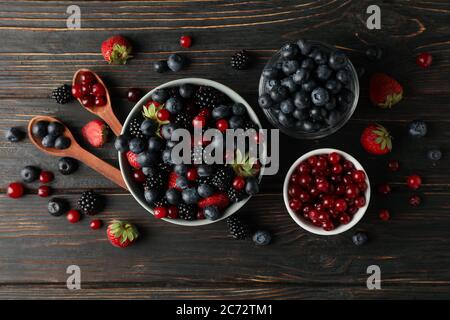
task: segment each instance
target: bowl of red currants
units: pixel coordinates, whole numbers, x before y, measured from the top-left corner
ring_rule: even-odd
[[[368,208],[370,197],[370,183],[366,172],[360,163],[350,155],[342,151],[328,148],[323,148],[308,152],[295,161],[289,170],[284,181],[283,191],[284,201],[289,214],[298,225],[309,232],[320,235],[335,235],[347,231],[359,222]]]

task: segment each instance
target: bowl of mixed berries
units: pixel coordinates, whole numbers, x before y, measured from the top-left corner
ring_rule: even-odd
[[[121,135],[115,140],[115,146],[119,153],[120,168],[127,187],[134,197],[144,208],[155,216],[175,224],[193,226],[209,224],[229,217],[246,203],[250,197],[259,192],[259,184],[263,169],[260,161],[250,150],[251,146],[264,150],[265,144],[259,136],[260,123],[255,113],[245,100],[231,89],[221,84],[210,80],[197,78],[187,78],[168,82],[148,92],[134,107],[125,121]],[[251,132],[244,139],[245,143],[231,148],[226,143],[227,135],[230,131],[240,134]],[[215,135],[206,136],[211,130]]]
[[[370,197],[370,183],[366,172],[359,162],[349,154],[339,150],[327,148],[323,148],[306,153],[294,162],[286,176],[283,189],[284,202],[289,213],[295,222],[305,230],[320,235],[335,235],[347,231],[359,222],[368,208]]]
[[[318,139],[329,135],[337,131],[349,120],[357,105],[359,93],[359,84],[356,70],[345,53],[331,46],[319,42],[300,40],[295,43],[287,43],[269,60],[262,72],[259,85],[259,105],[270,122],[286,134],[301,139]]]

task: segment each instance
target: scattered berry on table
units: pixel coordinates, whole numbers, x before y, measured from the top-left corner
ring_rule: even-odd
[[[389,220],[390,218],[390,212],[386,209],[381,209],[378,214],[380,220],[385,221]]]
[[[424,69],[425,69],[431,66],[433,59],[432,55],[431,54],[427,52],[423,52],[423,53],[418,54],[416,60],[416,64],[420,67]]]
[[[114,220],[108,226],[107,231],[107,235],[108,239],[112,245],[120,248],[124,248],[129,246],[133,244],[139,238],[139,233],[137,229],[134,225],[124,221]]]
[[[390,185],[387,183],[383,183],[378,186],[378,193],[382,195],[386,195],[390,194],[392,190],[391,189]]]
[[[422,180],[420,176],[415,174],[408,176],[406,180],[407,184],[408,187],[413,190],[417,190],[421,185],[422,184]]]
[[[32,166],[25,166],[20,172],[21,177],[23,182],[28,183],[30,183],[35,181],[38,179],[41,172],[41,171],[38,167]]]
[[[249,229],[248,225],[235,215],[232,216],[228,218],[227,219],[227,223],[230,235],[234,238],[238,240],[242,240],[246,239],[249,235]]]
[[[184,48],[190,48],[192,44],[192,38],[189,36],[184,35],[180,37],[179,41],[180,45]]]
[[[49,194],[53,193],[51,191],[51,187],[43,185],[38,187],[38,196],[43,197],[47,197],[51,195]]]
[[[141,99],[142,95],[142,91],[138,88],[129,88],[127,92],[127,97],[128,101],[133,102],[137,102]]]
[[[439,161],[442,157],[442,151],[438,149],[430,149],[429,151],[428,149],[427,155],[428,159],[432,160],[433,161]]]
[[[424,121],[420,120],[414,120],[408,124],[408,131],[409,135],[415,138],[419,138],[424,137],[427,133],[427,125]]]
[[[186,64],[186,59],[182,56],[178,54],[172,54],[168,57],[167,64],[168,68],[173,71],[176,72],[180,71]]]
[[[390,134],[388,130],[384,127],[380,125],[376,124],[371,124],[363,130],[360,140],[362,147],[369,153],[376,155],[381,155],[389,153],[392,149],[392,143]]]
[[[230,62],[232,67],[237,70],[243,70],[248,68],[250,63],[250,57],[247,51],[246,50],[243,50],[235,52],[231,58],[231,62]]]
[[[68,157],[63,157],[58,160],[58,169],[60,173],[64,175],[68,175],[73,173],[77,170],[79,165],[78,160]]]
[[[402,100],[403,96],[403,88],[396,80],[389,76],[383,73],[376,73],[371,76],[370,82],[370,98],[373,105],[383,108],[390,108]]]
[[[93,215],[99,212],[103,209],[104,205],[104,198],[92,190],[88,190],[88,191],[83,192],[78,200],[77,204],[79,209],[85,214],[88,215]]]
[[[53,173],[49,171],[40,171],[39,180],[42,183],[48,183],[52,181],[53,181],[54,177]]]
[[[253,234],[252,239],[255,244],[259,246],[264,246],[270,244],[272,238],[271,234],[268,231],[260,230],[258,231],[257,231]]]
[[[357,232],[352,236],[352,240],[355,245],[358,246],[364,245],[368,241],[368,237],[366,233],[362,232]]]
[[[99,219],[95,219],[90,222],[90,227],[92,230],[96,230],[100,228],[101,228],[102,224],[102,221]]]
[[[69,102],[73,99],[72,93],[72,89],[70,85],[65,84],[53,90],[51,94],[51,98],[54,99],[57,103],[61,104],[65,104]]]
[[[105,60],[106,61],[111,64],[125,64],[129,58],[131,58],[132,47],[129,41],[124,37],[120,35],[116,35],[109,38],[102,42],[101,49],[102,54]]]
[[[400,165],[398,160],[389,160],[388,163],[388,169],[393,172],[395,172],[399,170],[399,167]]]
[[[18,127],[13,127],[9,129],[8,130],[6,133],[6,139],[11,142],[18,142],[22,140],[25,136],[25,132],[21,129]]]
[[[7,195],[11,198],[19,198],[23,196],[24,192],[24,187],[21,183],[17,182],[15,182],[9,184],[7,190]]]
[[[162,73],[166,72],[169,68],[166,60],[159,60],[161,61],[156,61],[153,65],[154,70],[158,73]]]
[[[367,57],[371,60],[375,61],[376,60],[381,60],[383,53],[382,49],[379,47],[375,45],[372,45],[367,48],[365,53]]]
[[[411,196],[410,196],[409,200],[409,204],[414,207],[418,207],[421,204],[422,200],[420,196],[416,194],[415,194]]]
[[[80,212],[76,210],[73,209],[68,211],[66,216],[67,220],[71,223],[75,223],[79,221],[81,217]]]
[[[89,122],[83,126],[82,131],[83,138],[92,146],[97,148],[102,146],[106,143],[108,136],[109,131],[107,126],[101,119],[96,119]]]
[[[60,198],[52,198],[48,203],[48,211],[51,215],[56,216],[60,216],[68,211],[69,207],[69,206],[68,202],[64,199]]]

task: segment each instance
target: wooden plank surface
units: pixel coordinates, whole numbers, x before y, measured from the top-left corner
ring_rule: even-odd
[[[82,30],[66,30],[66,8],[72,2],[54,1],[0,1],[0,34],[3,44],[0,48],[0,128],[2,132],[13,125],[24,126],[34,115],[54,115],[67,122],[79,138],[80,129],[92,116],[75,103],[61,106],[48,99],[49,91],[63,83],[69,83],[74,72],[81,67],[92,68],[104,78],[112,93],[113,105],[122,121],[133,106],[124,98],[128,87],[139,87],[147,91],[166,81],[184,77],[202,77],[219,81],[238,91],[251,105],[256,106],[258,78],[266,61],[283,43],[302,37],[330,43],[345,50],[357,66],[364,66],[367,75],[376,70],[388,71],[405,86],[405,100],[391,110],[376,109],[369,104],[367,76],[362,78],[360,101],[356,112],[347,125],[336,134],[318,141],[300,141],[281,135],[280,148],[282,159],[277,176],[264,177],[261,193],[251,200],[240,212],[255,225],[273,231],[275,241],[270,247],[256,248],[249,242],[234,241],[227,235],[225,222],[195,229],[176,226],[152,218],[125,192],[83,165],[75,175],[66,177],[57,174],[53,185],[56,194],[75,202],[81,191],[92,187],[107,195],[108,205],[100,217],[106,221],[120,217],[131,220],[139,226],[143,236],[135,246],[125,250],[117,250],[108,244],[103,230],[95,233],[88,228],[88,219],[70,226],[63,217],[55,218],[45,213],[46,200],[35,196],[37,184],[30,185],[30,193],[21,200],[11,200],[4,195],[6,184],[19,178],[19,171],[24,165],[33,164],[55,171],[57,159],[40,153],[27,140],[13,145],[2,139],[0,145],[0,298],[279,298],[450,298],[450,203],[450,165],[447,154],[450,150],[450,93],[450,34],[449,23],[450,5],[444,2],[414,1],[219,1],[209,0],[175,1],[143,1],[81,2]],[[350,240],[353,230],[335,237],[317,237],[300,230],[285,211],[281,191],[284,176],[293,161],[305,152],[318,147],[335,147],[353,154],[368,170],[373,186],[385,181],[391,182],[396,191],[387,199],[374,196],[367,214],[357,228],[368,232],[372,241],[365,247],[354,247]],[[364,126],[375,121],[385,124],[394,134],[394,151],[387,157],[376,158],[366,154],[359,145],[359,135]],[[111,66],[103,63],[99,48],[101,41],[115,32],[131,38],[136,50],[135,58],[125,66]],[[183,52],[191,61],[189,67],[178,73],[156,74],[152,69],[151,63],[173,52]],[[412,172],[419,172],[424,178],[422,207],[412,209],[407,202],[410,193],[404,185],[405,177]],[[238,72],[228,66],[230,54],[239,49],[251,50],[256,60],[251,70]],[[410,140],[406,133],[406,124],[417,117],[426,120],[431,128],[427,137],[418,141]],[[69,291],[65,288],[66,266],[78,264],[82,271],[82,292]],[[366,7],[375,2],[382,9],[382,30],[371,31],[365,28]],[[380,265],[382,273],[382,290],[366,290],[366,267],[373,264]],[[385,56],[381,62],[371,63],[364,58],[366,44],[378,44],[384,48]],[[414,63],[415,54],[426,50],[433,54],[434,64],[429,70],[421,70]],[[100,150],[90,149],[103,159],[117,165],[117,155],[110,143]],[[425,152],[434,145],[445,151],[443,160],[434,164],[426,159]],[[177,43],[180,34],[191,34],[195,42],[190,50],[181,49]],[[392,221],[382,222],[376,218],[377,210],[387,205],[393,213]],[[401,160],[401,170],[394,174],[386,171],[386,161],[391,158]],[[264,127],[271,128],[260,111],[254,107]]]

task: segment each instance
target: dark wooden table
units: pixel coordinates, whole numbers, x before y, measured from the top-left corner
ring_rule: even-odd
[[[83,124],[94,118],[75,103],[60,106],[48,99],[49,91],[63,83],[69,83],[77,68],[90,67],[104,77],[111,91],[115,109],[122,121],[132,106],[124,96],[129,87],[139,87],[147,91],[166,81],[190,76],[209,78],[223,83],[238,91],[254,107],[265,127],[270,127],[256,106],[258,79],[265,62],[283,43],[303,37],[327,42],[345,50],[357,66],[365,66],[368,75],[375,70],[386,71],[399,80],[405,88],[405,99],[391,110],[382,110],[369,105],[367,76],[362,79],[359,106],[348,124],[336,134],[318,141],[303,141],[281,136],[281,168],[277,175],[264,178],[261,192],[239,212],[275,235],[272,246],[257,248],[250,242],[234,241],[227,235],[225,222],[197,228],[185,228],[156,220],[137,204],[130,195],[85,166],[68,178],[57,173],[53,186],[56,194],[74,203],[83,190],[93,188],[108,196],[108,207],[99,217],[107,221],[117,218],[130,220],[139,226],[142,236],[137,245],[125,250],[114,249],[105,238],[105,230],[91,231],[88,218],[73,226],[63,218],[51,217],[46,210],[47,200],[36,196],[37,183],[32,185],[30,193],[18,201],[4,196],[7,183],[19,179],[19,171],[25,165],[34,164],[56,172],[56,158],[39,153],[28,140],[16,144],[0,141],[1,182],[0,211],[0,298],[150,298],[154,299],[203,298],[267,298],[271,299],[338,298],[450,298],[450,163],[450,94],[450,5],[444,1],[257,1],[175,0],[164,2],[152,1],[76,2],[81,6],[82,30],[66,30],[66,9],[69,4],[61,1],[3,1],[0,5],[0,124],[2,132],[11,126],[25,126],[34,115],[54,115],[64,120],[78,135]],[[318,237],[301,230],[287,214],[281,194],[284,175],[293,161],[305,152],[318,147],[335,147],[353,154],[368,170],[373,186],[385,181],[392,183],[395,192],[387,198],[373,197],[369,210],[355,229],[335,237]],[[394,151],[387,157],[370,157],[359,145],[359,134],[367,124],[374,121],[384,124],[394,135]],[[135,57],[127,66],[111,66],[102,61],[99,43],[116,32],[129,37],[135,46]],[[173,52],[183,52],[192,62],[188,68],[178,73],[155,74],[151,64]],[[425,201],[419,208],[409,207],[405,176],[413,172],[421,174],[425,181],[420,193]],[[251,70],[238,72],[229,67],[229,56],[238,49],[250,49],[258,59]],[[406,135],[406,124],[417,117],[428,122],[431,131],[423,140],[413,141]],[[71,291],[66,288],[66,267],[72,264],[80,265],[83,290]],[[367,6],[375,3],[381,6],[382,29],[370,31],[365,26]],[[382,290],[368,290],[366,268],[375,264],[381,267]],[[385,57],[379,62],[368,62],[364,55],[367,43],[384,47]],[[416,53],[430,51],[434,58],[433,67],[423,71],[415,65]],[[352,245],[351,236],[356,229],[369,232],[371,242],[362,248]],[[110,143],[92,152],[117,166],[117,155]],[[444,159],[434,164],[426,158],[426,151],[435,145],[444,151]],[[195,43],[190,50],[182,50],[177,43],[181,34],[192,34]],[[386,170],[387,159],[400,159],[401,170],[394,174]],[[392,221],[381,222],[376,212],[384,206],[392,211]]]

